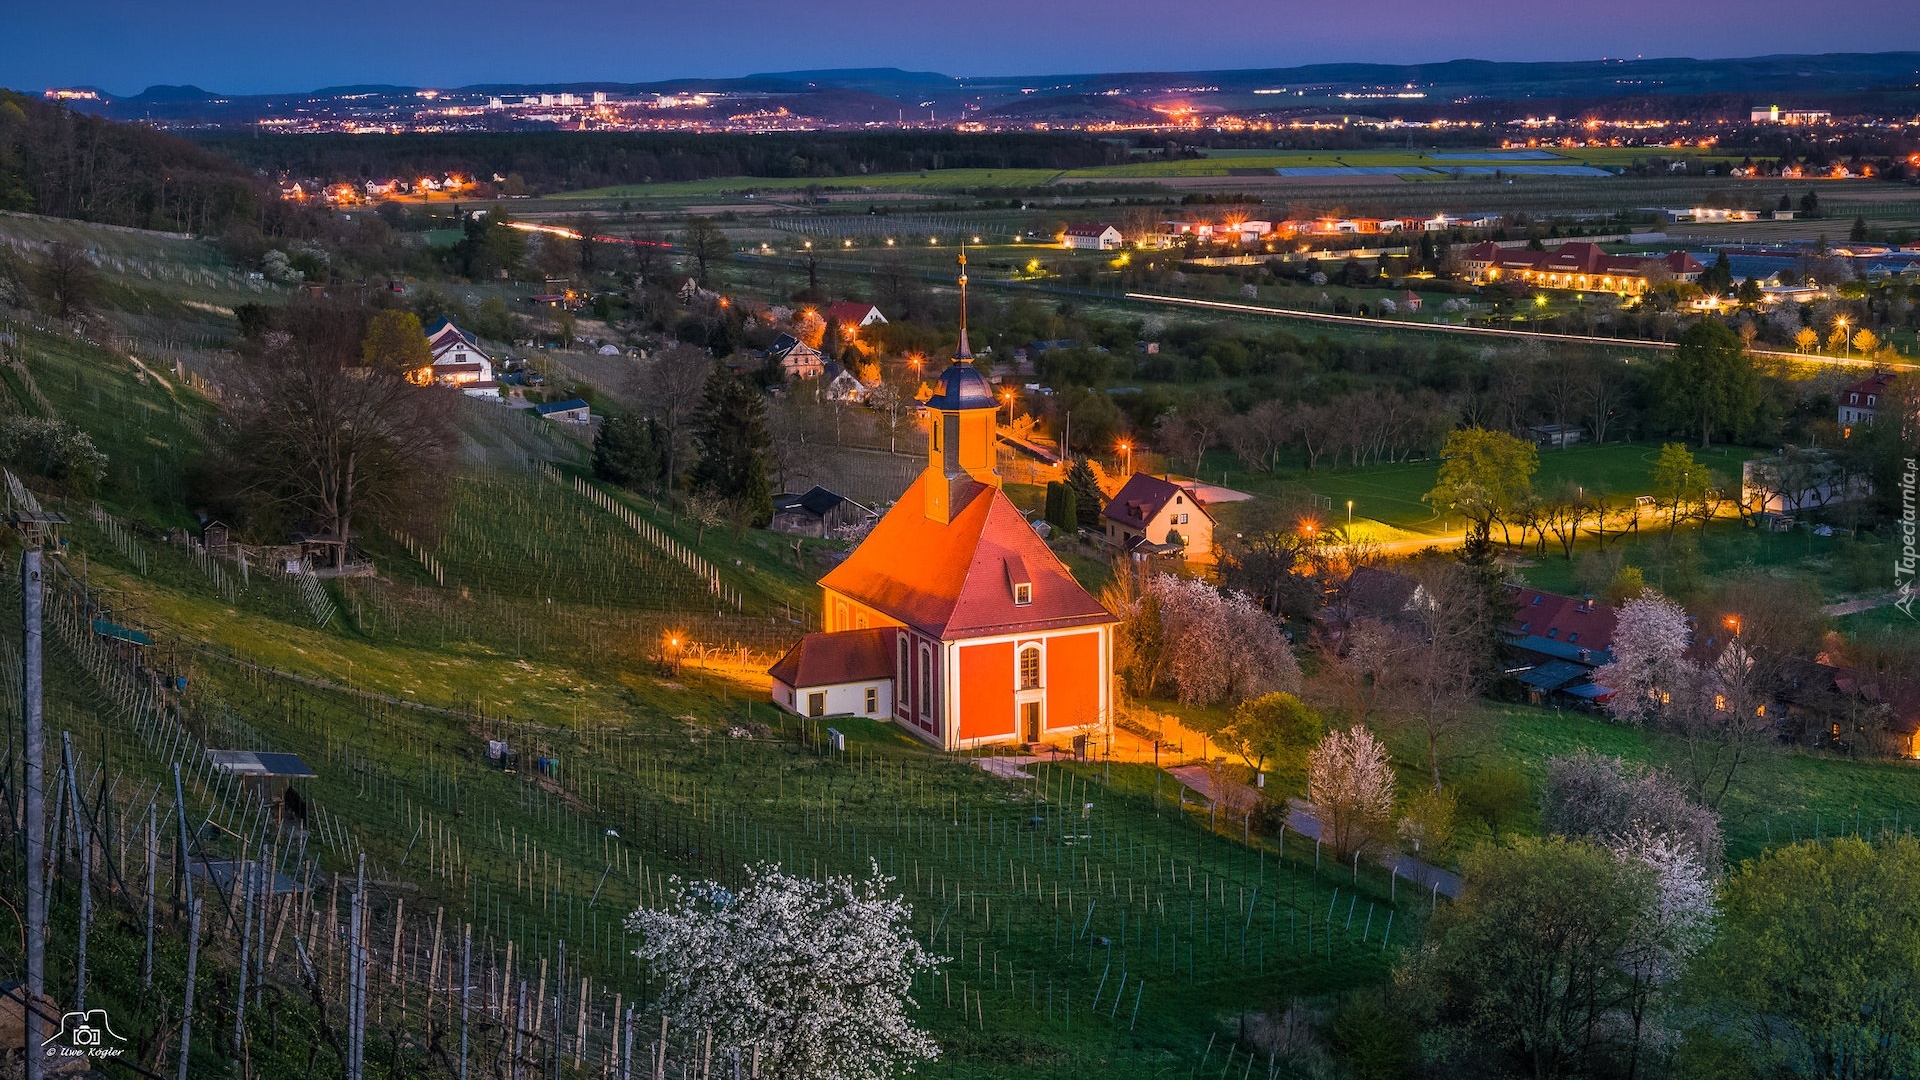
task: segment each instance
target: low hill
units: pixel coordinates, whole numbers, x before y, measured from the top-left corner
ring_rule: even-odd
[[[184,139],[135,125],[118,123],[15,92],[0,89],[0,208],[127,226],[204,234],[222,232],[231,221],[252,219],[263,196],[263,181],[236,163]],[[183,93],[193,88],[155,88],[148,92]]]

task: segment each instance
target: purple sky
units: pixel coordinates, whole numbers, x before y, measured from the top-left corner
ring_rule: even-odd
[[[568,0],[402,0],[398,3],[289,4],[260,0],[43,0],[11,6],[0,41],[0,84],[22,89],[91,84],[125,96],[154,83],[190,83],[228,93],[292,91],[352,83],[448,86],[481,82],[634,81],[835,67],[897,67],[964,75],[1241,68],[1342,61],[1420,62],[1461,58],[1528,60],[1647,56],[1715,57],[1920,48],[1920,4],[1907,0],[1617,0],[1585,4],[1548,0],[1471,0],[1461,5],[1422,0],[1043,0],[839,0]]]

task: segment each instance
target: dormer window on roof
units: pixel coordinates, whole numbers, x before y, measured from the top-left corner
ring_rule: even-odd
[[[1014,555],[1006,559],[1005,567],[1015,606],[1029,606],[1032,602],[1032,580],[1022,557]]]

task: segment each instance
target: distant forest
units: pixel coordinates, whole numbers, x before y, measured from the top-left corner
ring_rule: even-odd
[[[455,172],[486,178],[516,176],[529,192],[541,192],[730,176],[835,178],[873,173],[959,168],[1079,168],[1127,160],[1125,146],[1088,137],[920,132],[758,134],[754,135],[530,132],[380,136],[334,135],[212,135],[199,138],[201,145],[269,175],[354,179],[415,176]]]
[[[254,221],[263,203],[264,180],[240,165],[191,141],[136,125],[115,123],[10,91],[0,90],[0,208],[125,226],[207,234],[222,233],[237,220]]]

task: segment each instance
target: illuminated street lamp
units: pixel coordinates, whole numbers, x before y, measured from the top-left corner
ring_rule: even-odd
[[[1846,332],[1849,322],[1849,318],[1843,315],[1836,318],[1835,322],[1841,332],[1840,334],[1843,344],[1843,354],[1850,357],[1850,340]]]
[[[1009,389],[1003,392],[1003,399],[1006,403],[1008,414],[1007,426],[1011,429],[1012,425],[1013,427],[1015,395],[1013,390]]]
[[[1131,475],[1131,457],[1132,447],[1130,442],[1122,441],[1118,446],[1119,451],[1124,455],[1125,461],[1124,469],[1127,475]]]
[[[1347,521],[1349,533],[1351,531],[1352,521],[1354,501],[1350,499],[1347,502]]]

